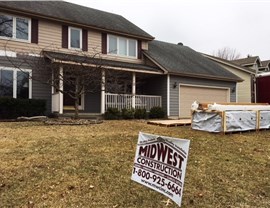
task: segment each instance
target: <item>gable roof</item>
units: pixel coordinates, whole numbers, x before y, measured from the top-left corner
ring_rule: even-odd
[[[243,81],[242,79],[210,60],[203,56],[201,54],[186,46],[180,45],[159,41],[154,40],[154,41],[149,42],[149,46],[148,51],[143,52],[148,58],[154,62],[164,70],[167,70],[168,74],[172,74],[193,77],[199,78],[214,79],[218,80],[235,81]]]
[[[86,27],[90,27],[94,29],[106,31],[112,31],[119,34],[130,35],[128,36],[137,37],[142,39],[151,40],[155,38],[153,37],[143,30],[123,17],[119,15],[90,8],[70,3],[63,1],[0,1],[0,10],[5,11],[15,11],[23,14],[24,13],[28,14],[32,16],[41,16],[47,19],[51,19],[60,21],[70,23],[78,24]]]
[[[260,61],[259,57],[257,56],[248,56],[250,57],[238,59],[230,61],[232,62],[239,65],[244,66],[254,65],[258,59]]]
[[[236,64],[231,61],[229,61],[225,59],[218,57],[213,56],[206,54],[200,53],[204,56],[216,62],[227,65],[228,66],[232,67],[245,72],[252,74],[256,74],[256,70]]]

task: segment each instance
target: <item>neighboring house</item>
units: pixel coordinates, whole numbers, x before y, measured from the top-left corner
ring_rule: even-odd
[[[259,69],[262,65],[261,61],[259,57],[260,56],[248,56],[247,58],[243,58],[230,61],[233,63],[241,66],[250,68],[256,70],[256,74],[259,70]]]
[[[261,61],[261,67],[259,67],[259,68],[258,71],[259,69],[258,73],[269,72],[270,70],[270,60],[264,60],[266,61]]]
[[[123,86],[119,92],[111,92],[107,87],[108,84],[104,70],[100,75],[100,82],[99,91],[81,95],[80,106],[81,113],[104,113],[108,107],[126,108],[130,107],[139,108],[143,107],[148,110],[154,106],[162,106],[169,117],[190,117],[190,104],[196,100],[203,102],[236,102],[235,86],[242,79],[199,54],[195,51],[185,46],[157,41],[153,41],[153,37],[121,16],[61,1],[1,1],[0,6],[0,96],[8,96],[16,98],[34,98],[47,100],[48,112],[58,112],[62,115],[67,110],[74,110],[68,95],[63,94],[48,85],[40,83],[31,77],[39,73],[38,69],[29,67],[24,63],[20,65],[20,69],[14,66],[14,62],[19,62],[26,56],[41,56],[47,62],[51,63],[52,67],[60,63],[61,76],[65,76],[65,69],[69,66],[83,63],[86,68],[95,65],[98,59],[93,56],[97,54],[102,60],[102,67],[115,72],[121,72],[126,80],[120,84]],[[44,79],[53,76],[53,70],[50,74],[44,75]],[[65,88],[60,81],[59,88]]]
[[[237,83],[236,92],[236,102],[245,103],[249,103],[254,101],[255,92],[254,91],[254,81],[256,73],[256,70],[251,68],[246,67],[235,64],[231,61],[226,60],[221,58],[205,54],[202,54],[206,57],[215,62],[227,70],[233,73],[242,79],[243,79],[243,82]]]

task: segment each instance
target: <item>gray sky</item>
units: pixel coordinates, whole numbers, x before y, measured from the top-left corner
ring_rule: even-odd
[[[66,0],[70,2],[121,15],[147,32],[158,40],[174,43],[182,42],[183,44],[192,48],[197,51],[211,54],[221,48],[225,47],[229,47],[234,49],[241,54],[241,57],[245,57],[249,54],[254,56],[257,55],[263,60],[270,59],[270,0],[259,0],[255,1],[241,0],[164,0]]]

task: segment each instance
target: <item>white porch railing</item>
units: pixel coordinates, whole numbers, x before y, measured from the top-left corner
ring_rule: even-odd
[[[130,94],[120,94],[106,93],[105,96],[105,110],[107,110],[109,108],[116,108],[120,110],[124,109],[125,108],[129,109],[132,108],[132,95]],[[135,95],[135,108],[143,108],[147,110],[145,111],[151,111],[149,110],[153,107],[161,107],[162,105],[161,96],[145,95]]]

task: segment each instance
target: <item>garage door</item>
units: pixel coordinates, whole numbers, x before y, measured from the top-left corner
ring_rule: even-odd
[[[189,117],[192,115],[190,113],[191,105],[194,101],[198,101],[202,103],[207,102],[229,102],[229,97],[230,97],[229,93],[229,89],[219,88],[214,88],[199,86],[190,86],[180,85],[180,98],[179,102],[180,104],[179,108],[180,112],[180,118]]]

